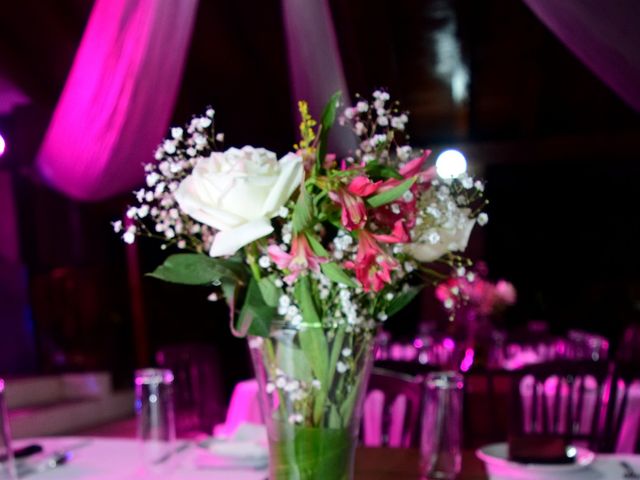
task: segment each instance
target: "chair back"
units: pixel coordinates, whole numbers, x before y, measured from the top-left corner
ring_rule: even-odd
[[[620,362],[615,365],[611,380],[608,385],[608,390],[605,394],[608,400],[606,423],[604,429],[604,437],[599,450],[605,452],[640,453],[640,366],[637,362],[632,363]]]
[[[586,443],[590,448],[597,449],[601,441],[602,430],[600,422],[606,417],[606,406],[603,406],[603,392],[609,372],[609,365],[605,362],[583,361],[569,361],[563,360],[527,366],[517,371],[512,388],[512,415],[510,423],[510,434],[514,436],[541,435],[564,438],[569,441]]]
[[[414,446],[417,441],[416,427],[419,423],[423,390],[422,377],[414,377],[390,371],[374,368],[369,383],[368,391],[365,399],[362,429],[362,439],[365,446],[384,446],[404,448]]]
[[[176,411],[176,427],[178,434],[185,434],[201,432],[211,434],[215,424],[224,420],[226,410],[222,380],[219,372],[216,352],[210,345],[200,344],[180,344],[163,347],[156,352],[156,361],[158,366],[172,370],[174,377],[174,400]]]

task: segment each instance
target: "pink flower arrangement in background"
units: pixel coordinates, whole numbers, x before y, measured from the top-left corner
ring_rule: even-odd
[[[513,284],[506,280],[500,279],[495,284],[485,278],[481,272],[486,269],[480,264],[477,272],[460,269],[457,275],[440,284],[436,288],[436,296],[443,304],[447,310],[452,311],[462,306],[466,306],[475,309],[480,315],[490,315],[502,311],[507,307],[515,304],[517,300],[517,293]]]

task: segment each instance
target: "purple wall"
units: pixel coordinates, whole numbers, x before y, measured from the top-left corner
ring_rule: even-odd
[[[0,172],[0,375],[30,373],[35,371],[36,363],[35,345],[30,310],[28,304],[26,268],[20,263],[19,252],[19,239],[17,227],[16,214],[11,177],[8,172]]]

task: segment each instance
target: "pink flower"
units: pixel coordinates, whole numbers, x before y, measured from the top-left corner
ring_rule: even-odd
[[[372,290],[377,292],[381,290],[386,283],[390,283],[391,279],[391,271],[398,267],[398,262],[395,260],[378,244],[374,235],[363,230],[359,232],[359,240],[358,249],[355,262],[349,261],[345,262],[345,267],[354,270],[356,277],[361,284],[365,292]]]
[[[365,226],[367,219],[367,213],[365,204],[363,198],[368,196],[376,192],[382,182],[372,182],[365,176],[358,176],[352,180],[346,189],[342,188],[335,192],[330,192],[329,195],[331,199],[340,204],[342,208],[341,219],[343,226],[349,230],[360,229]]]
[[[381,181],[376,182],[372,182],[368,177],[361,175],[356,177],[352,180],[347,188],[349,192],[356,195],[360,197],[366,197],[373,194],[378,190],[382,183]]]
[[[408,178],[418,174],[421,170],[423,166],[431,152],[431,150],[426,150],[421,157],[418,157],[406,163],[399,171],[404,178]]]
[[[377,240],[386,243],[406,243],[410,241],[410,236],[407,228],[404,221],[400,219],[395,222],[391,234],[374,234],[373,237]]]
[[[500,301],[506,305],[512,305],[516,303],[517,298],[517,294],[515,288],[512,283],[505,280],[499,280],[496,284],[495,288],[495,292],[496,296]]]
[[[282,270],[288,270],[289,274],[284,279],[287,284],[293,284],[299,275],[309,270],[316,272],[320,272],[320,264],[329,261],[325,258],[316,256],[313,252],[305,236],[299,235],[292,239],[291,253],[284,252],[278,245],[270,245],[267,252],[271,258],[278,267]]]

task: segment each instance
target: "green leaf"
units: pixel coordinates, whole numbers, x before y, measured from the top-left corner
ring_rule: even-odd
[[[328,257],[329,255],[328,251],[324,247],[317,239],[313,234],[307,233],[306,236],[311,248],[316,255],[323,257]]]
[[[307,325],[302,325],[299,335],[301,347],[306,355],[313,370],[317,378],[325,385],[327,365],[329,359],[328,346],[317,310],[312,296],[309,276],[307,275],[299,278],[294,288],[294,294],[297,302],[300,307],[304,321]]]
[[[242,337],[247,334],[265,337],[269,336],[271,322],[277,315],[277,309],[266,304],[257,281],[253,277],[249,284],[242,308],[236,323],[236,329]]]
[[[418,178],[414,176],[406,180],[400,184],[393,188],[382,193],[373,196],[367,199],[367,202],[370,206],[375,208],[389,203],[395,200],[400,197],[414,184],[417,179]]]
[[[328,134],[335,121],[337,108],[341,95],[340,91],[333,94],[325,106],[321,117],[320,130],[317,153],[316,164],[316,171],[319,170],[323,163],[326,155],[327,150]]]
[[[265,304],[271,307],[277,307],[278,305],[279,299],[282,294],[282,289],[277,287],[274,283],[272,277],[262,277],[258,282],[259,289]]]
[[[353,288],[358,287],[354,280],[345,272],[346,271],[334,262],[329,262],[327,263],[321,264],[321,270],[328,278],[334,282],[346,285]]]
[[[410,303],[417,295],[421,290],[423,286],[415,286],[409,288],[406,292],[402,292],[398,295],[396,295],[387,308],[385,313],[389,316],[391,316],[397,313]]]
[[[190,253],[183,254],[175,254],[168,257],[163,264],[147,275],[156,278],[169,282],[190,285],[206,285],[215,282],[221,282],[223,278],[232,279],[241,284],[246,277],[246,268],[244,265],[229,259],[212,258],[204,254]]]
[[[299,340],[302,351],[304,352],[315,375],[321,383],[321,387],[316,396],[314,407],[314,421],[318,423],[323,414],[328,393],[328,373],[329,351],[327,342],[313,298],[311,291],[309,276],[305,275],[299,278],[294,288],[294,293],[297,303],[300,307],[304,321],[308,325],[302,325],[299,334]]]
[[[342,480],[346,479],[352,467],[351,463],[352,459],[351,455],[354,439],[349,428],[321,428],[293,426],[284,419],[283,422],[275,425],[278,431],[270,445],[270,450],[272,474],[274,479],[305,479]]]
[[[371,161],[365,166],[365,171],[370,178],[375,179],[387,179],[392,178],[400,180],[403,180],[404,177],[395,169],[389,166],[383,165],[376,161]]]
[[[313,204],[310,196],[302,186],[294,209],[292,219],[292,225],[293,233],[296,234],[302,231],[310,225],[313,219]]]

